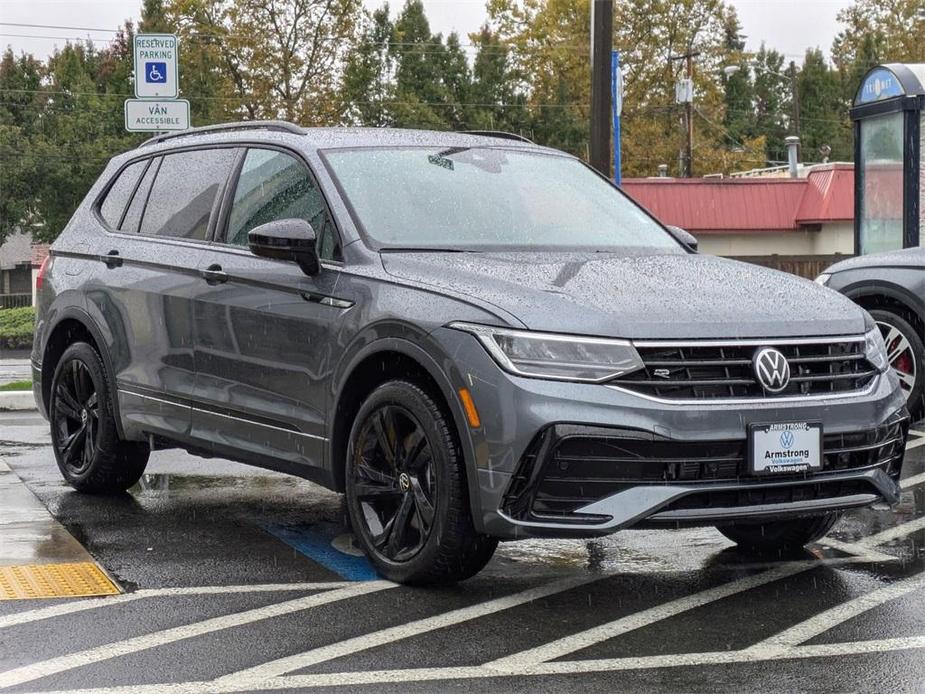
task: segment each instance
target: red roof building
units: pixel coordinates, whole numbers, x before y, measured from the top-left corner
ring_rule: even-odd
[[[763,177],[678,179],[668,178],[624,179],[622,188],[632,197],[665,223],[686,229],[697,237],[702,252],[731,256],[816,255],[853,254],[854,180],[852,164],[832,163],[812,167],[805,178]]]

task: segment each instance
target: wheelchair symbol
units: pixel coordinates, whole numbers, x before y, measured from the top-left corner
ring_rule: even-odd
[[[145,81],[149,83],[166,83],[167,79],[166,62],[152,62],[146,64],[146,70]]]

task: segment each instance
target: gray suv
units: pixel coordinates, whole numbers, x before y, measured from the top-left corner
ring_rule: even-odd
[[[383,577],[407,583],[441,583],[470,577],[487,563],[499,539],[596,536],[635,526],[712,525],[748,550],[792,553],[825,534],[843,509],[896,501],[909,415],[879,332],[868,313],[834,291],[795,277],[694,252],[689,235],[664,226],[579,159],[508,136],[369,129],[310,129],[270,122],[215,126],[157,138],[112,160],[56,242],[40,274],[39,306],[33,357],[35,395],[49,419],[56,460],[67,482],[84,493],[119,492],[137,483],[152,449],[174,447],[205,456],[220,456],[301,476],[343,493],[353,533]]]

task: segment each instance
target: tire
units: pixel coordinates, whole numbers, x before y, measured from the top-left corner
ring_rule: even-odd
[[[916,421],[925,414],[925,343],[921,334],[903,317],[888,310],[874,309],[869,312],[880,328],[887,343],[888,353],[896,347],[896,352],[890,364],[898,374],[907,374],[902,387],[907,400],[907,405],[912,415],[912,421]],[[909,370],[912,369],[910,385]]]
[[[121,441],[118,435],[113,410],[113,391],[100,356],[90,344],[80,342],[72,345],[64,352],[54,371],[49,400],[49,416],[52,444],[56,460],[62,475],[69,485],[80,492],[105,494],[123,492],[135,484],[144,472],[149,456],[149,448],[146,443]]]
[[[437,585],[454,583],[472,576],[482,569],[494,553],[498,540],[475,532],[471,515],[463,459],[450,417],[431,395],[414,383],[398,380],[382,384],[370,394],[360,408],[351,428],[346,461],[346,497],[348,513],[358,542],[383,578],[400,583],[416,585]]]
[[[801,553],[805,545],[821,538],[834,526],[841,516],[838,512],[814,517],[779,521],[762,524],[737,524],[717,526],[717,530],[744,550],[763,555],[789,556]]]

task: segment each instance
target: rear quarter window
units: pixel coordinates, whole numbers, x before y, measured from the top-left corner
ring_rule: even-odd
[[[113,229],[118,229],[127,205],[148,163],[148,159],[131,164],[122,170],[114,180],[100,206],[100,215],[109,227]]]

